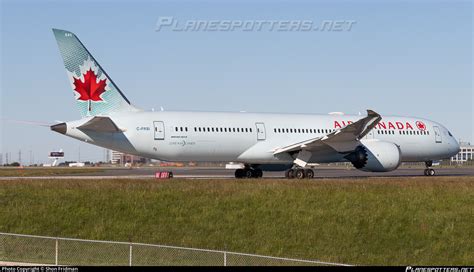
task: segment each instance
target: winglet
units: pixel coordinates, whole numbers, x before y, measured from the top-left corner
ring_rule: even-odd
[[[367,110],[367,115],[373,117],[379,117],[380,115],[376,112],[372,110],[368,109]]]

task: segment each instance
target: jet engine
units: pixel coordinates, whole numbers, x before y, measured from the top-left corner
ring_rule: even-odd
[[[399,146],[393,143],[380,141],[369,141],[371,142],[366,142],[359,146],[351,153],[344,157],[351,162],[355,168],[365,171],[374,172],[385,172],[392,171],[398,168],[401,163],[401,152]]]

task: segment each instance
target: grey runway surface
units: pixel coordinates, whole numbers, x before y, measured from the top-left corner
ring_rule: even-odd
[[[180,168],[135,168],[131,169],[121,168],[110,168],[106,169],[102,172],[56,176],[28,177],[0,177],[0,180],[23,179],[93,179],[116,178],[153,178],[156,171],[172,171],[175,178],[193,178],[197,179],[212,178],[222,178],[227,179],[234,178],[234,170],[228,170],[221,168],[186,167]],[[315,179],[320,178],[344,178],[348,179],[355,178],[382,177],[414,177],[423,176],[423,168],[401,168],[391,172],[381,173],[377,173],[365,172],[351,168],[320,167],[313,169],[315,173]],[[470,176],[474,177],[474,168],[435,168],[436,172],[436,176]],[[264,172],[264,178],[284,178],[284,172]]]

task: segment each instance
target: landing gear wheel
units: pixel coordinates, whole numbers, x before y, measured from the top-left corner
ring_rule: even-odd
[[[434,169],[429,168],[424,170],[424,175],[427,176],[435,176],[436,173]]]
[[[289,169],[285,171],[285,177],[289,179],[293,179],[295,176],[294,170],[293,169]]]
[[[296,178],[299,179],[304,179],[305,177],[305,170],[303,169],[297,169],[295,173]]]
[[[244,177],[245,171],[242,169],[237,169],[235,172],[235,178],[238,178],[239,179]]]
[[[305,174],[306,178],[311,179],[315,178],[314,177],[314,171],[310,169],[306,169],[305,172]]]
[[[244,170],[245,172],[245,176],[246,178],[250,178],[254,177],[254,171],[250,169]]]
[[[254,177],[257,178],[262,178],[263,176],[263,171],[260,169],[255,169],[254,172]]]

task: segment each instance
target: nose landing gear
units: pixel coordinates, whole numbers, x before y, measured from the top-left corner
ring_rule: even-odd
[[[436,173],[434,169],[431,168],[433,164],[433,162],[431,161],[427,161],[425,162],[426,168],[424,171],[424,175],[427,176],[435,176]]]
[[[436,173],[434,169],[430,168],[429,169],[425,169],[424,171],[424,175],[427,176],[434,176]]]

